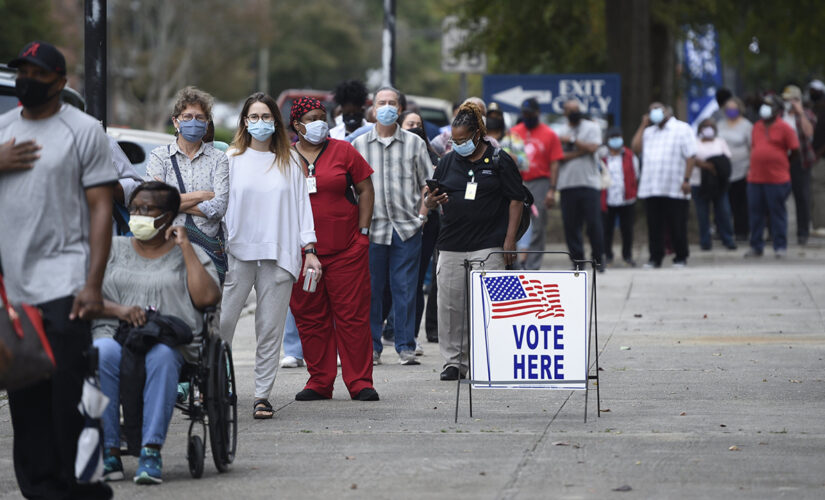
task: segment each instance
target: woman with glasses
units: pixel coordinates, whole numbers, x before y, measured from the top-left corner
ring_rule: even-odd
[[[177,187],[181,195],[180,212],[174,221],[174,225],[184,225],[191,241],[205,250],[215,264],[222,283],[227,269],[223,245],[224,241],[220,223],[226,211],[229,187],[227,158],[225,153],[203,142],[211,117],[212,95],[190,86],[178,91],[172,115],[177,137],[175,142],[167,146],[161,146],[152,151],[145,177],[147,181],[156,180]]]
[[[296,155],[291,153],[287,134],[278,106],[271,96],[258,92],[247,98],[240,114],[238,128],[228,153],[230,186],[228,206],[225,219],[228,235],[229,269],[226,276],[220,328],[222,338],[231,343],[242,308],[254,285],[256,292],[255,330],[257,343],[255,367],[255,396],[252,416],[257,419],[273,418],[273,409],[268,399],[276,376],[287,311],[293,283],[310,268],[321,277],[321,266],[315,254],[316,238],[308,188]],[[307,256],[302,266],[301,248]]]

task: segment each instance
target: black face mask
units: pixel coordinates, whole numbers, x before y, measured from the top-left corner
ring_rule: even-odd
[[[343,122],[347,130],[353,131],[360,127],[363,120],[363,113],[346,113],[342,115]]]
[[[814,90],[810,90],[809,92],[810,98],[812,101],[817,102],[823,97],[823,93],[819,91]]]
[[[504,130],[504,120],[500,118],[496,117],[488,117],[486,124],[488,130],[495,131]]]
[[[567,117],[570,124],[570,125],[577,126],[580,122],[582,118],[582,113],[578,111],[574,112],[570,112]]]
[[[525,116],[523,120],[523,122],[528,129],[532,129],[536,128],[539,122],[539,120],[537,116]]]
[[[408,129],[407,131],[419,136],[420,137],[426,142],[426,135],[424,129],[417,127],[416,128]]]
[[[51,87],[57,80],[50,82],[42,82],[38,80],[29,78],[17,78],[15,82],[15,94],[25,108],[36,108],[44,104],[56,95],[57,93],[49,95],[49,91]]]

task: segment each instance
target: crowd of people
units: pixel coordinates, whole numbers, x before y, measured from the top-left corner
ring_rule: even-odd
[[[441,129],[428,122],[397,88],[386,86],[369,95],[363,83],[350,79],[335,89],[336,112],[307,96],[292,102],[287,123],[273,97],[257,91],[244,101],[233,140],[225,152],[209,141],[213,98],[194,86],[180,90],[169,113],[177,138],[152,152],[144,179],[137,181],[116,169],[118,152],[96,120],[59,101],[67,74],[63,55],[48,43],[34,42],[9,64],[18,70],[16,90],[22,107],[0,116],[0,233],[17,235],[0,239],[0,253],[9,298],[39,306],[58,368],[52,378],[9,394],[14,436],[15,473],[24,496],[109,498],[112,491],[103,483],[77,484],[73,468],[77,437],[84,423],[76,409],[84,375],[84,354],[91,344],[98,348],[101,385],[110,402],[103,416],[104,472],[108,480],[123,479],[119,402],[137,397],[142,418],[136,483],[155,484],[162,482],[161,450],[172,415],[182,366],[193,361],[193,350],[204,327],[202,309],[218,307],[218,334],[230,344],[251,288],[256,290],[253,418],[270,419],[275,412],[269,400],[278,369],[306,365],[309,376],[296,401],[331,400],[339,367],[351,400],[378,401],[372,367],[388,361],[383,342],[389,329],[400,365],[416,365],[423,349],[417,338],[426,309],[426,340],[438,342],[443,362],[440,380],[457,380],[468,375],[465,260],[487,258],[487,268],[541,269],[550,210],[559,207],[568,254],[574,269],[587,263],[584,234],[590,242],[590,259],[601,273],[613,264],[613,228],[620,227],[622,260],[635,267],[633,238],[637,199],[644,202],[648,231],[648,268],[659,268],[670,251],[676,268],[687,265],[689,203],[694,200],[701,250],[711,250],[715,233],[728,250],[749,240],[748,258],[764,254],[766,221],[777,258],[787,252],[786,198],[792,191],[796,202],[798,243],[806,244],[811,225],[825,229],[825,209],[811,200],[812,169],[825,170],[825,85],[816,80],[808,86],[811,109],[798,86],[762,97],[755,122],[742,100],[720,90],[718,112],[693,129],[664,104],[652,102],[628,148],[618,126],[603,131],[574,97],[563,103],[564,123],[554,129],[542,122],[539,102],[526,99],[515,124],[508,129],[501,107],[474,97],[456,105],[451,124]],[[144,325],[154,313],[173,316],[186,324],[181,335],[157,344],[128,365],[119,327]],[[113,237],[113,208],[128,217],[128,234]],[[124,378],[133,383],[135,362],[144,376],[124,394]],[[525,212],[530,214],[529,229],[520,230]]]

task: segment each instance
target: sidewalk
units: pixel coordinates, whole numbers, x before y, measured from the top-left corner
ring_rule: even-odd
[[[659,271],[615,267],[598,276],[602,414],[596,419],[595,392],[591,392],[589,422],[583,423],[583,392],[560,391],[473,391],[474,418],[469,417],[464,387],[458,425],[453,423],[456,384],[438,381],[441,363],[436,344],[425,343],[421,366],[399,366],[389,347],[373,375],[381,402],[352,402],[339,382],[333,401],[300,403],[292,400],[307,378],[305,369],[280,369],[271,400],[278,410],[271,421],[252,420],[253,317],[243,316],[234,342],[239,383],[240,441],[236,462],[229,473],[218,475],[208,454],[204,479],[190,479],[185,458],[186,421],[176,414],[164,451],[164,484],[159,487],[137,487],[129,482],[115,483],[116,496],[131,498],[447,498],[451,499],[570,498],[825,498],[825,423],[825,240],[812,238],[809,247],[790,247],[787,260],[777,261],[770,252],[756,261],[741,258],[745,250],[701,252],[694,246],[687,269],[671,269],[669,259]],[[0,499],[18,498],[11,460],[12,440],[7,403],[0,395]],[[136,459],[125,459],[127,478],[136,469]],[[643,263],[647,254],[638,249],[637,260]]]

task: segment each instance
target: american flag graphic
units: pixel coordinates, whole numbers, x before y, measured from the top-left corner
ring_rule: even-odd
[[[511,276],[482,277],[492,303],[491,314],[491,319],[501,319],[529,315],[533,315],[540,319],[551,317],[564,317],[564,310],[561,306],[558,284],[548,284],[535,279],[526,279],[524,275]]]

